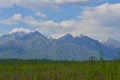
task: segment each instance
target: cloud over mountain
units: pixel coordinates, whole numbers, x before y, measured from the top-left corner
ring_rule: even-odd
[[[14,28],[10,33],[20,32],[24,32],[27,33],[32,32],[28,29],[22,28]]]
[[[70,33],[74,35],[75,36],[83,33],[84,34],[85,34],[96,39],[104,39],[107,37],[111,37],[116,39],[120,39],[119,33],[120,27],[119,28],[120,22],[120,3],[113,3],[115,4],[110,3],[105,0],[98,1],[96,0],[90,1],[92,0],[52,0],[54,1],[46,0],[31,0],[27,1],[19,0],[13,0],[7,1],[5,0],[1,0],[0,3],[0,7],[9,7],[14,5],[18,5],[25,8],[29,9],[33,11],[33,14],[29,15],[21,14],[24,12],[20,13],[14,13],[12,17],[11,14],[8,18],[4,18],[0,19],[0,24],[9,26],[13,26],[18,25],[14,28],[20,27],[23,28],[29,28],[25,25],[32,27],[36,30],[40,31],[41,33],[46,34],[55,38],[58,38],[64,35],[65,34]],[[79,13],[76,14],[75,18],[64,19],[67,15],[71,16],[70,14],[73,14],[72,9],[73,7],[78,10]],[[64,11],[63,7],[67,9],[68,8],[72,10],[71,13],[66,14]],[[56,14],[52,14],[51,11],[51,9],[57,10],[62,9],[61,12],[53,12]],[[92,6],[88,6],[94,3],[100,3],[102,4]],[[81,8],[79,6],[86,5],[88,4],[89,5]],[[61,18],[61,20],[57,20],[58,18]],[[62,15],[59,17],[58,13],[59,14]],[[77,6],[77,8],[75,7]],[[106,2],[108,3],[105,3]],[[78,8],[79,7],[79,10]],[[45,10],[42,10],[43,9]],[[47,9],[49,10],[46,10]]]
[[[21,21],[22,19],[22,15],[20,14],[14,14],[13,16],[7,19],[1,20],[0,19],[0,24],[12,25],[17,24],[17,21]]]

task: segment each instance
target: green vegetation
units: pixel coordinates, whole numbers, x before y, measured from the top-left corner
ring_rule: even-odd
[[[27,61],[21,60],[0,60],[0,80],[120,80],[120,61],[95,61],[77,62],[57,61],[43,61],[31,60]]]

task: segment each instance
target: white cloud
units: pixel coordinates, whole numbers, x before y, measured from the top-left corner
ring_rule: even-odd
[[[120,3],[116,4],[111,4],[105,3],[107,4],[99,5],[101,6],[87,8],[83,11],[82,15],[79,16],[79,19],[75,20],[68,20],[59,22],[51,21],[53,20],[39,21],[35,20],[32,16],[30,20],[30,17],[25,18],[24,21],[27,24],[29,24],[33,26],[37,26],[35,27],[40,30],[40,32],[46,33],[50,33],[51,36],[54,37],[58,38],[59,37],[63,35],[64,34],[70,33],[74,35],[78,35],[83,34],[93,37],[97,39],[103,39],[107,37],[114,37],[112,38],[116,37],[120,39],[119,33],[120,27],[119,28],[120,22],[120,16],[119,12],[120,14],[119,8],[120,10]]]
[[[40,11],[43,10],[48,9],[46,10],[60,11],[60,7],[59,9],[58,5],[63,4],[77,3],[79,2],[84,3],[82,2],[86,2],[89,0],[31,0],[27,1],[23,0],[19,0],[16,4],[21,6],[35,10],[39,11],[38,10]]]
[[[120,13],[119,15],[120,11],[120,3],[114,4],[108,4],[108,3],[95,7],[90,7],[85,9],[79,17],[78,19],[74,20],[66,20],[59,22],[58,22],[51,20],[37,20],[32,16],[30,16],[22,18],[21,19],[20,14],[16,17],[15,15],[11,18],[4,22],[5,23],[11,21],[12,18],[12,21],[16,23],[16,21],[20,20],[24,23],[30,25],[34,27],[42,33],[48,34],[50,36],[57,38],[64,35],[65,34],[70,33],[74,35],[74,36],[77,35],[84,34],[97,39],[105,39],[107,37],[111,37],[115,38],[120,39],[119,33],[120,29]],[[13,24],[12,22],[11,24]]]
[[[92,4],[94,4],[95,1],[97,3],[105,0],[98,0],[100,1],[96,0],[91,0],[93,1],[89,0],[8,0],[10,1],[6,0],[0,0],[0,7],[12,7],[14,4],[17,5],[28,8],[35,10],[43,10],[47,9],[50,10],[50,9],[55,11],[59,11],[60,10],[58,6],[59,5],[64,4],[77,5],[81,6],[80,5],[84,6],[85,5],[86,6]],[[92,2],[94,3],[91,3]]]
[[[14,28],[10,33],[20,32],[24,32],[27,33],[31,32],[31,30],[23,28]]]
[[[116,4],[110,4],[106,3],[106,4],[101,5],[97,7],[94,7],[88,8],[83,12],[82,16],[79,17],[83,20],[90,20],[91,19],[99,23],[99,25],[104,27],[108,27],[113,26],[111,27],[115,26],[119,26],[120,24],[120,14],[119,14],[120,12],[119,8],[120,10],[120,3]]]
[[[0,0],[0,7],[3,7],[1,8],[6,7],[12,7],[13,5],[14,4],[15,4],[17,0],[8,0],[10,1],[6,0]]]
[[[44,18],[48,17],[46,15],[46,14],[39,12],[38,13],[37,11],[36,16]]]
[[[35,17],[30,16],[29,17],[25,17],[23,21],[24,23],[28,24],[37,28],[42,32],[50,32],[50,30],[54,29],[52,30],[56,29],[55,30],[59,28],[60,25],[58,25],[60,24],[54,21],[50,20],[41,21],[43,20],[39,21],[34,18]]]
[[[89,0],[53,0],[54,3],[59,4],[70,3],[83,2],[87,2]],[[45,0],[42,1],[52,3],[52,1],[48,0],[45,1]]]
[[[114,4],[105,3],[105,4],[95,7],[87,8],[84,10],[81,16],[79,16],[80,20],[82,20],[82,25],[83,23],[87,26],[89,26],[88,30],[90,27],[92,30],[87,31],[89,35],[89,31],[91,35],[97,37],[95,38],[100,38],[111,37],[116,38],[116,37],[120,39],[119,33],[120,27],[120,9],[119,11],[120,7],[120,3]],[[94,32],[94,34],[91,34],[91,32]],[[97,30],[94,30],[95,29]]]
[[[15,14],[11,19],[15,21],[18,21],[22,19],[22,15],[20,14]]]
[[[22,20],[22,15],[20,14],[14,14],[13,16],[9,18],[4,20],[0,20],[0,24],[13,25],[18,23],[16,22]]]

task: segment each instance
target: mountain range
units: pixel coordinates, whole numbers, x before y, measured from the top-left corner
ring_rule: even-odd
[[[95,59],[99,59],[101,54],[104,58],[105,59],[116,59],[118,58],[118,54],[120,51],[120,41],[115,40],[113,39],[109,39],[103,42],[99,42],[98,40],[95,40],[87,36],[83,35],[78,36],[74,37],[70,34],[67,34],[62,37],[58,39],[48,38],[37,31],[33,32],[27,33],[20,31],[22,32],[17,32],[4,35],[0,36],[0,59],[40,59],[57,60],[88,60],[91,56],[95,58]]]

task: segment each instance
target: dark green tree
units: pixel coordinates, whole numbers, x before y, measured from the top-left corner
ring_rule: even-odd
[[[100,52],[100,62],[103,62],[104,61],[103,54],[104,53]]]
[[[120,51],[118,54],[118,59],[120,62]]]

